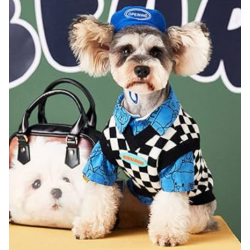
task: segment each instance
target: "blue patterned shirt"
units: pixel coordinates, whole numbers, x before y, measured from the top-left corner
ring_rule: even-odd
[[[134,135],[136,135],[150,125],[159,135],[163,135],[176,119],[180,109],[180,105],[176,96],[171,87],[170,88],[170,92],[165,102],[157,108],[145,119],[138,119],[138,117],[132,115],[121,105],[125,95],[123,93],[119,96],[113,113],[116,125],[120,133],[123,133],[127,126],[130,126]],[[193,152],[189,152],[181,157],[165,168],[159,173],[160,182],[162,190],[168,192],[187,192],[191,190],[192,184],[194,181],[194,177]],[[105,157],[103,154],[100,143],[98,142],[93,149],[89,159],[83,170],[83,174],[87,179],[100,184],[112,186],[115,182],[117,178],[117,166],[112,165]],[[136,193],[133,188],[133,184],[130,179],[128,182],[128,187],[132,193],[140,199],[144,203],[150,205],[152,202],[152,198],[143,196]]]

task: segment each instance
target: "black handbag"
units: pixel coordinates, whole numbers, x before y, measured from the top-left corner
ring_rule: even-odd
[[[49,137],[64,138],[67,142],[67,146],[65,158],[65,163],[72,168],[79,164],[78,153],[78,145],[79,139],[83,139],[89,141],[93,147],[99,139],[101,134],[102,133],[96,130],[96,120],[95,103],[89,91],[80,83],[72,79],[66,78],[62,78],[53,82],[45,89],[44,94],[37,98],[26,111],[23,117],[22,122],[19,127],[19,131],[15,133],[11,136],[11,140],[16,137],[19,145],[18,148],[18,160],[24,164],[27,163],[30,159],[28,141],[28,136],[42,136]],[[48,97],[59,94],[67,95],[72,98],[76,104],[81,115],[73,126],[62,124],[48,124],[45,114],[45,107]],[[78,87],[86,96],[89,102],[89,109],[86,115],[82,104],[76,95],[66,90],[52,90],[57,86],[64,83],[67,83]],[[38,124],[29,127],[28,120],[32,112],[38,105]],[[68,152],[71,151],[71,154]]]
[[[84,166],[82,160],[86,161],[93,147],[100,137],[101,133],[96,130],[96,121],[95,104],[91,95],[85,87],[78,82],[71,79],[59,79],[50,84],[42,95],[37,98],[25,111],[20,125],[18,131],[11,136],[9,149],[10,159],[10,209],[11,221],[16,223],[43,226],[71,228],[73,217],[78,215],[79,211],[79,203],[77,199],[82,200],[81,194],[83,191],[78,191],[77,195],[74,193],[77,188],[83,188],[84,182],[82,178],[81,171]],[[33,183],[26,184],[27,180],[20,182],[27,177],[22,175],[32,175],[36,166],[32,165],[44,162],[48,163],[53,162],[51,169],[57,160],[62,165],[63,171],[68,172],[70,176],[61,178],[65,181],[52,188],[50,192],[46,192],[43,196],[48,196],[45,200],[51,199],[52,204],[51,208],[53,212],[62,213],[64,209],[71,206],[70,203],[78,203],[76,211],[72,212],[65,211],[66,216],[56,217],[58,216],[51,216],[50,209],[47,214],[50,219],[46,220],[46,213],[41,214],[43,203],[31,212],[22,203],[27,204],[32,201],[26,200],[29,196],[25,194],[18,196],[17,189],[21,194],[21,188],[27,191],[22,185],[29,185],[30,192],[43,188],[41,181],[36,183],[38,177],[34,177]],[[59,124],[52,124],[47,122],[45,112],[46,100],[56,95],[63,95],[72,99],[76,105],[79,111],[79,116],[77,120],[73,125]],[[77,87],[84,93],[89,102],[89,108],[86,114],[84,108],[79,98],[76,95],[69,91],[61,89],[53,89],[61,83],[68,83]],[[38,106],[38,123],[29,127],[29,117]],[[65,196],[63,190],[63,186],[71,182],[70,186],[66,186],[67,194],[72,197],[76,200],[65,201]],[[33,145],[38,139],[43,142],[40,148],[33,149]],[[53,152],[49,152],[46,156],[46,147],[49,148],[52,144],[55,151],[55,159]],[[60,171],[53,171],[52,179],[57,179],[57,173],[61,172],[61,168]],[[42,166],[38,171],[50,171],[47,166]],[[43,199],[40,195],[36,200]],[[60,148],[60,154],[56,147]],[[84,151],[84,157],[80,153]],[[69,178],[74,178],[70,182]],[[72,191],[72,195],[68,194]]]

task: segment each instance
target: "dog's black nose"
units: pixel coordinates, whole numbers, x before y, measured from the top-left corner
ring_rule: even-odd
[[[148,76],[150,72],[150,68],[147,66],[136,66],[134,69],[134,73],[140,78],[144,78]]]
[[[51,190],[51,195],[54,197],[52,198],[58,199],[62,196],[62,192],[61,189],[55,188]]]

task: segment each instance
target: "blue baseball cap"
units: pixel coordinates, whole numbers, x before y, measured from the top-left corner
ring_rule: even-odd
[[[126,7],[115,13],[113,15],[111,18],[111,23],[114,27],[115,29],[115,33],[120,31],[121,30],[125,27],[139,25],[145,25],[150,26],[156,28],[162,32],[166,32],[166,21],[164,17],[159,11],[150,9],[146,9],[145,7],[139,6],[128,6],[130,7]]]

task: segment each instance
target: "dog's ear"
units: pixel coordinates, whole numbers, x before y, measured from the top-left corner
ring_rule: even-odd
[[[109,72],[110,68],[109,55],[109,47],[111,43],[114,31],[114,27],[109,24],[103,23],[97,20],[94,16],[90,15],[83,15],[73,22],[69,34],[70,46],[75,56],[79,62],[81,69],[90,75],[97,77],[105,75]]]
[[[173,69],[175,73],[180,75],[185,76],[196,74],[204,70],[210,60],[211,52],[211,42],[208,30],[204,23],[195,22],[191,22],[181,27],[173,26],[168,28],[167,32],[173,51],[173,59],[174,63]]]

